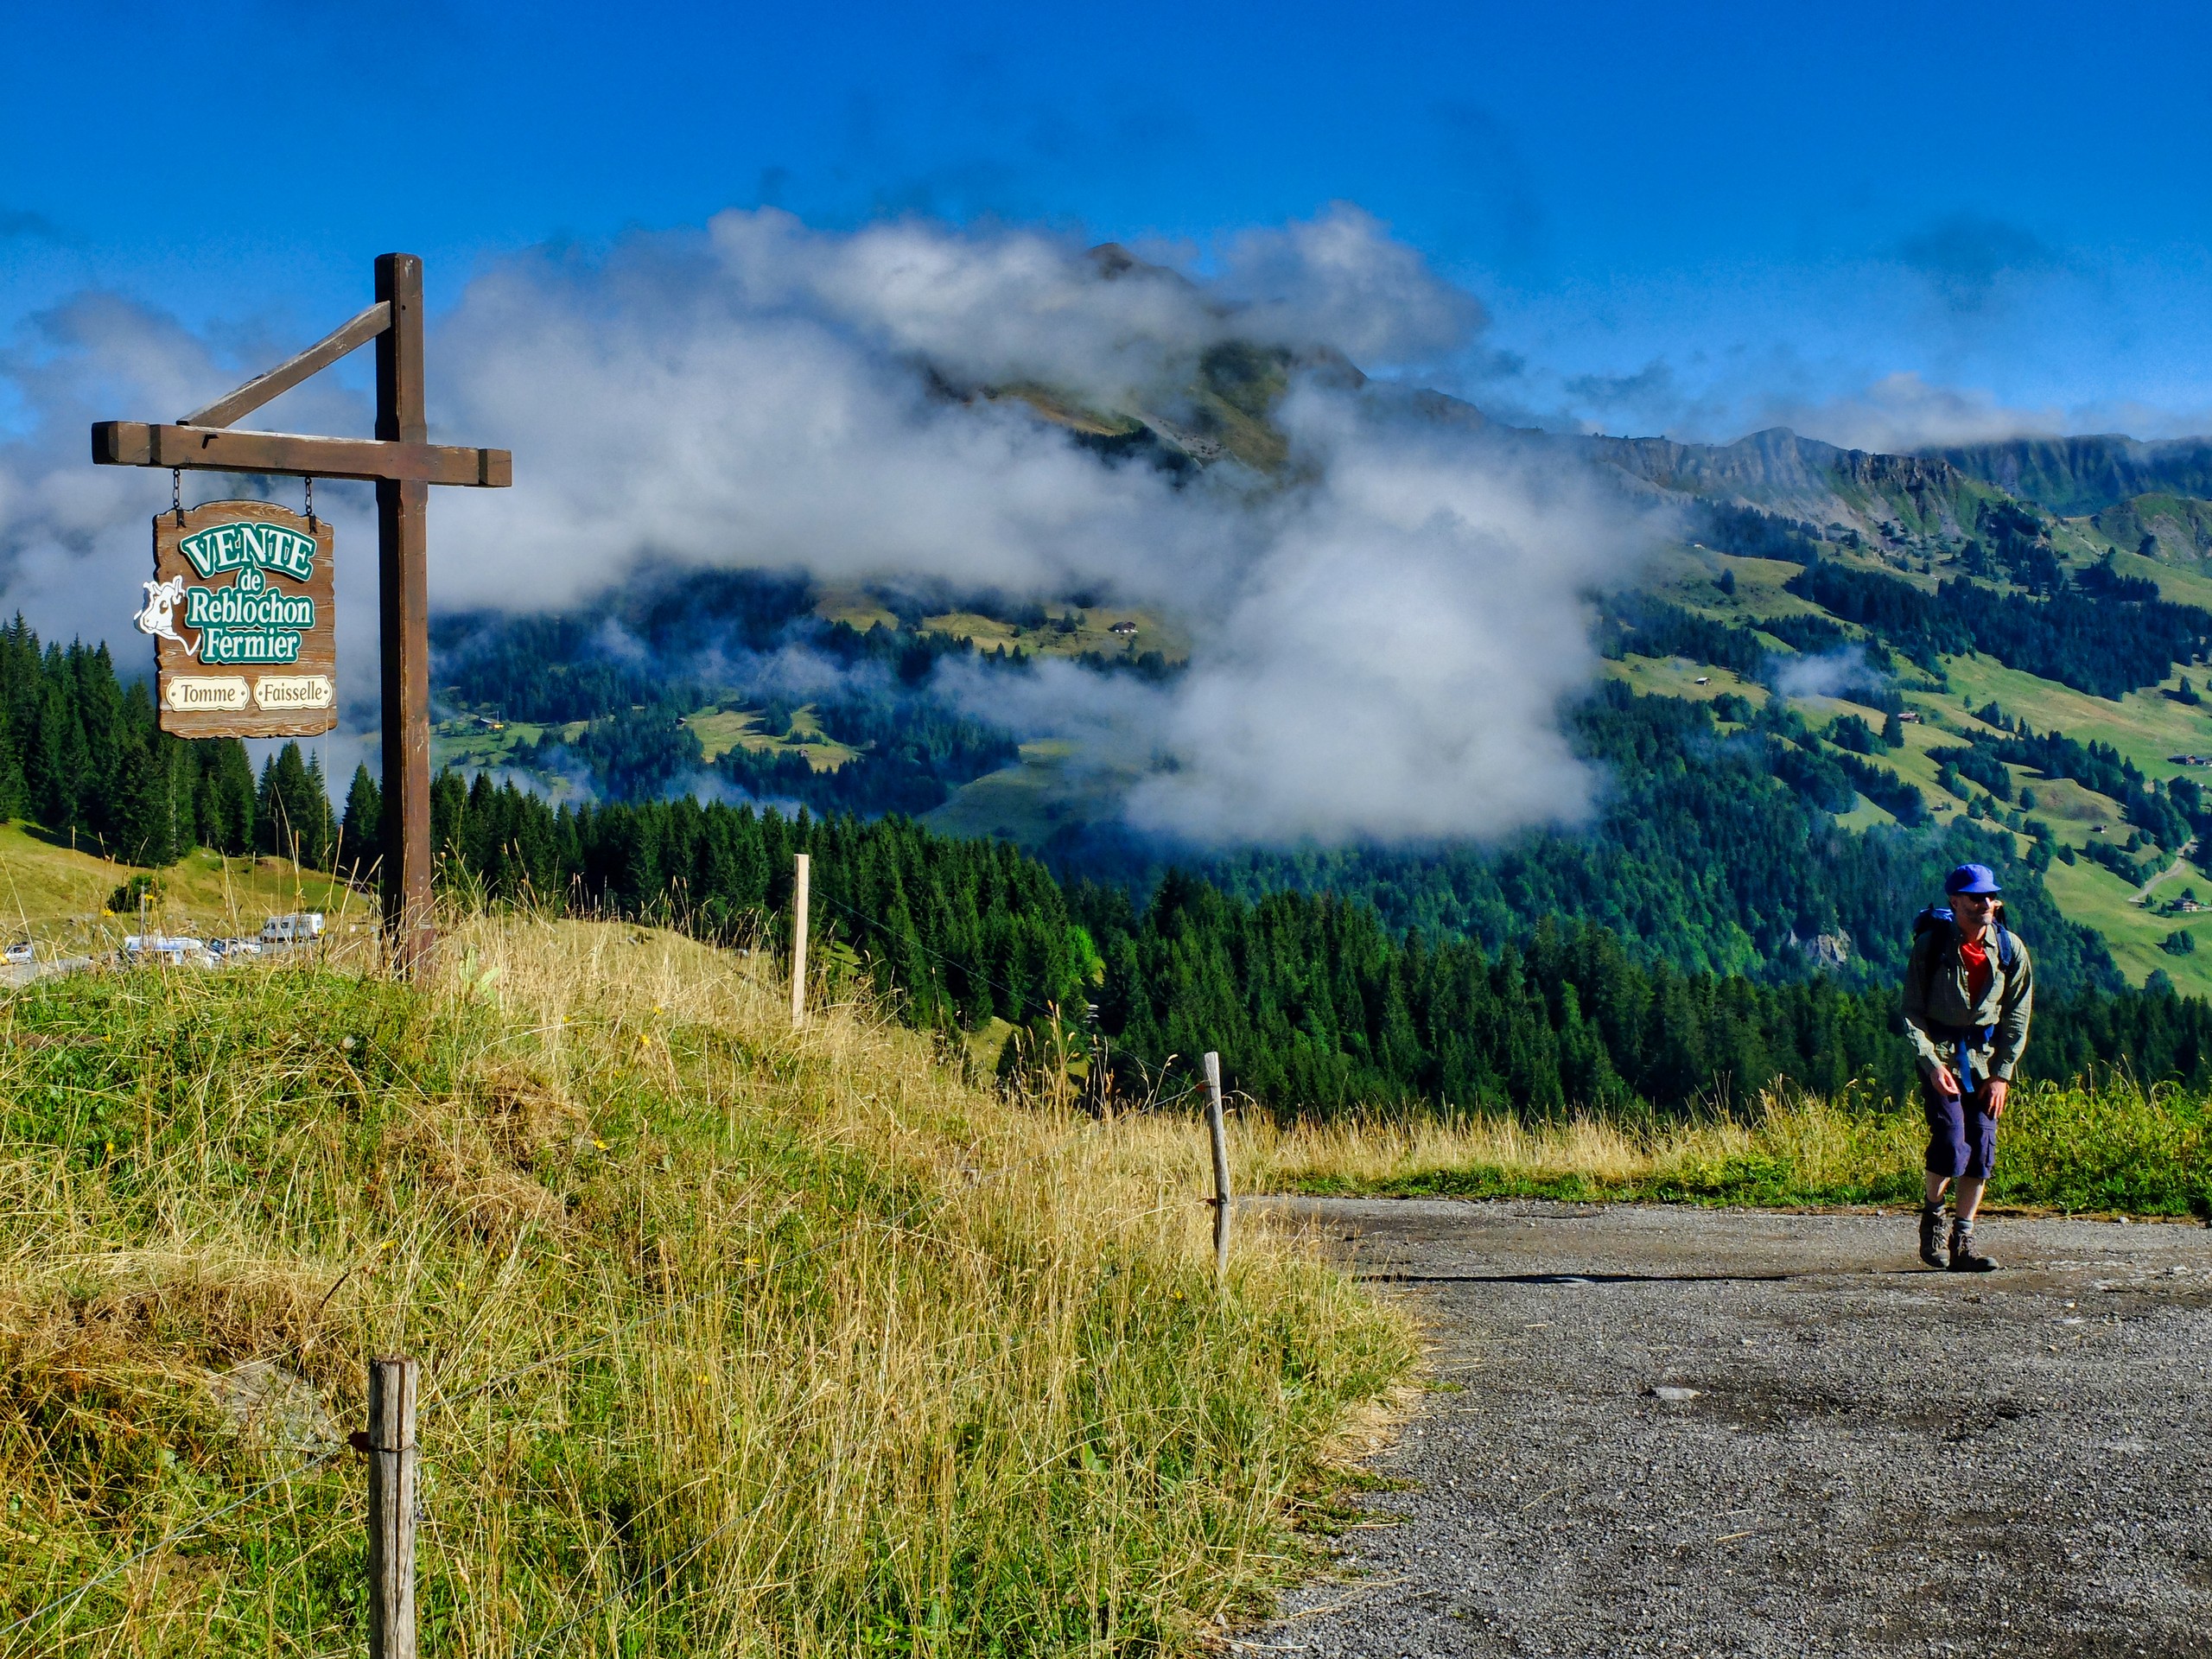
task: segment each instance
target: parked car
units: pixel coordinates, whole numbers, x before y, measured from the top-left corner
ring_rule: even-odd
[[[28,939],[10,944],[0,955],[8,965],[22,965],[34,962],[35,954],[34,944]]]
[[[298,912],[268,918],[259,936],[262,944],[307,944],[321,938],[325,929],[324,912]]]
[[[186,936],[127,935],[124,941],[124,954],[134,960],[156,959],[168,966],[211,966],[214,960],[201,940]]]

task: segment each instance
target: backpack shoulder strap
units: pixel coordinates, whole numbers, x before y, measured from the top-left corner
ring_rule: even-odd
[[[2007,927],[1999,923],[1995,928],[1999,963],[2008,972],[2015,966],[2018,957],[2018,946],[2017,938]]]
[[[1930,912],[1923,911],[1916,922],[1912,961],[1919,963],[1923,982],[1921,991],[1923,999],[1932,995],[1936,978],[1939,970],[1945,943],[1939,932],[1940,925],[1935,921]]]

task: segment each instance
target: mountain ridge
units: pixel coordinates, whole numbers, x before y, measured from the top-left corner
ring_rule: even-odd
[[[2018,438],[1966,446],[1932,447],[1919,452],[2063,517],[2094,514],[2139,495],[2161,493],[2212,498],[2212,437],[2195,436],[2152,442],[2109,434]]]

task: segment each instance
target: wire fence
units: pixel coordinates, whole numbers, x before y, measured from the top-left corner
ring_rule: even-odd
[[[456,1393],[440,1395],[420,1408],[423,1419],[455,1410],[513,1382],[606,1350],[624,1338],[709,1301],[737,1294],[751,1285],[794,1268],[871,1226],[905,1231],[969,1193],[1054,1160],[1102,1127],[1094,1118],[1030,1156],[976,1177],[966,1189],[950,1189],[925,1197],[887,1218],[857,1215],[794,1254],[763,1262],[750,1272],[660,1305],[579,1343],[500,1371]],[[149,1559],[190,1540],[283,1487],[320,1472],[360,1446],[331,1447],[181,1524],[0,1628],[0,1654],[16,1654],[19,1639],[50,1618],[64,1622],[92,1592]],[[522,1652],[530,1659],[544,1653],[575,1628],[635,1590],[633,1584],[619,1586]],[[987,983],[1020,1004],[1027,997],[1007,983],[916,939],[910,942],[944,966]],[[734,1516],[658,1570],[671,1579],[727,1532],[740,1516]],[[1203,1082],[1194,1082],[1169,1096],[1148,1096],[1141,1103],[1148,1109],[1166,1110],[1202,1090]],[[873,926],[874,919],[826,893],[825,903]],[[359,1264],[354,1263],[339,1279],[341,1286]]]
[[[351,1448],[336,1447],[320,1454],[299,1468],[284,1471],[238,1497],[165,1534],[162,1537],[5,1626],[0,1626],[0,1642],[6,1641],[57,1611],[73,1606],[94,1589],[146,1560],[198,1535],[220,1519],[245,1507],[280,1487],[330,1464]]]
[[[968,1187],[933,1194],[887,1217],[857,1217],[795,1253],[631,1319],[587,1340],[496,1374],[455,1395],[442,1395],[421,1408],[423,1419],[454,1409],[522,1376],[559,1367],[607,1348],[624,1337],[712,1300],[730,1295],[778,1273],[788,1271],[871,1226],[906,1230],[972,1192],[1054,1160],[1101,1127],[1095,1122],[1080,1126],[1027,1158],[979,1176]],[[278,1489],[317,1472],[357,1448],[334,1447],[181,1525],[0,1629],[0,1653],[14,1653],[16,1637],[54,1615],[65,1618],[92,1590],[162,1552],[188,1541]],[[632,1586],[620,1586],[525,1652],[540,1654],[583,1621],[622,1598]],[[679,1571],[734,1523],[734,1516],[661,1570],[669,1576]]]

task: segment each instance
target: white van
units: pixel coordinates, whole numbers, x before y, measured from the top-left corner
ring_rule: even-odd
[[[266,918],[259,938],[263,944],[303,944],[322,938],[325,927],[324,912],[298,912]]]

